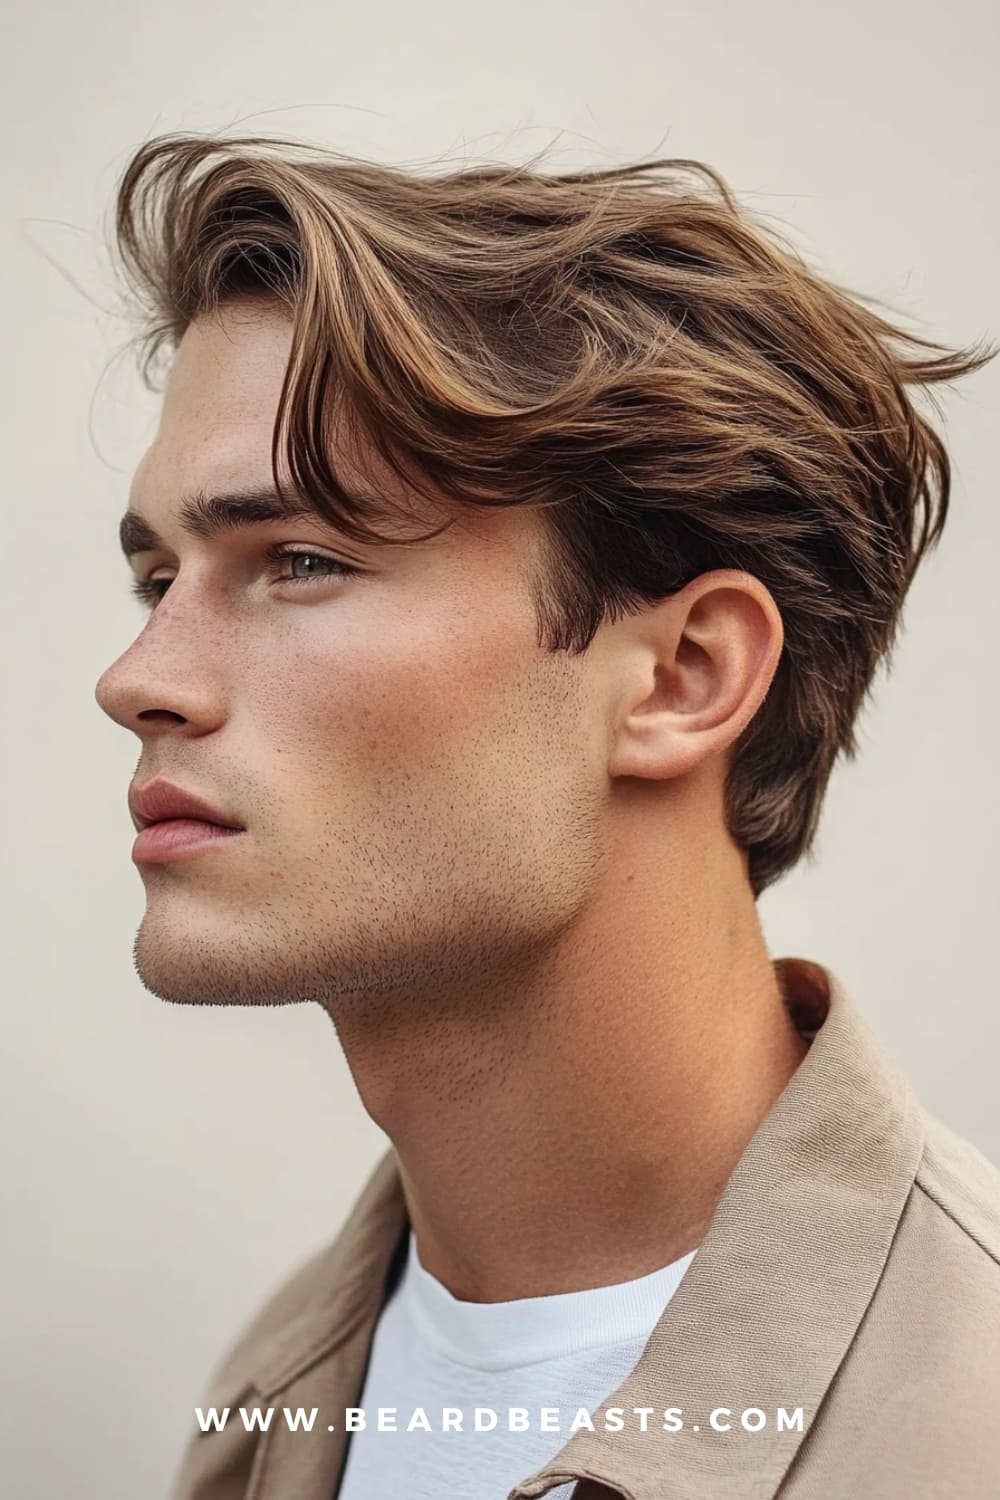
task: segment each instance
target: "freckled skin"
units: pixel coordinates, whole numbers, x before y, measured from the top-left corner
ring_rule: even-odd
[[[432,995],[437,1003],[467,988],[469,974],[503,966],[569,918],[586,894],[598,851],[602,768],[588,748],[586,683],[579,663],[539,648],[525,567],[526,539],[537,518],[511,510],[476,517],[424,545],[363,548],[365,574],[301,584],[263,582],[252,562],[270,543],[317,544],[338,556],[338,535],[321,521],[278,523],[201,544],[179,534],[171,519],[178,501],[196,488],[220,490],[269,478],[269,444],[291,334],[284,319],[241,315],[194,324],[182,341],[169,381],[158,431],[134,478],[131,501],[175,551],[135,558],[136,571],[174,580],[138,638],[101,678],[97,697],[106,711],[144,739],[138,782],[159,773],[199,793],[247,826],[245,838],[179,864],[139,866],[149,899],[134,953],[143,983],[167,1000],[274,1003],[374,991]]]
[[[270,480],[270,444],[291,333],[280,313],[244,305],[188,329],[173,365],[156,437],[136,472],[129,504],[163,537],[165,551],[134,558],[137,575],[172,581],[135,641],[99,680],[98,702],[142,743],[137,782],[162,775],[205,799],[248,832],[175,864],[139,866],[148,901],[134,950],[139,977],[155,995],[185,1003],[320,1002],[333,1020],[366,1109],[393,1140],[421,1262],[457,1297],[491,1301],[583,1289],[641,1276],[696,1247],[734,1162],[804,1054],[770,963],[741,850],[724,822],[727,751],[764,700],[782,648],[781,616],[765,587],[748,574],[722,569],[701,575],[672,597],[602,625],[588,651],[575,657],[539,646],[529,579],[538,564],[541,516],[518,507],[462,514],[433,542],[346,550],[322,520],[286,521],[199,542],[181,533],[177,512],[187,496],[262,485]],[[308,547],[362,566],[362,576],[297,583],[263,558],[273,544]],[[366,485],[400,484],[360,455]]]

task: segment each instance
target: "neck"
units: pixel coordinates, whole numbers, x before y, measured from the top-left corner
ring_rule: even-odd
[[[460,1300],[497,1301],[587,1289],[644,1276],[698,1247],[738,1158],[808,1048],[786,1011],[741,861],[726,853],[720,867],[703,871],[695,891],[687,880],[682,898],[619,876],[620,900],[605,893],[516,979],[470,987],[461,1006],[357,1006],[333,1017],[366,1109],[390,1137],[399,1159],[407,1207],[422,1264]]]

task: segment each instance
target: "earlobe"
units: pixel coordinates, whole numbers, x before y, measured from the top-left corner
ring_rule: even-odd
[[[679,592],[633,618],[634,636],[625,648],[638,654],[642,666],[631,674],[632,698],[620,718],[608,773],[667,780],[683,774],[727,750],[748,725],[763,701],[776,671],[784,641],[780,613],[767,588],[751,575],[736,570],[716,570],[699,576]]]

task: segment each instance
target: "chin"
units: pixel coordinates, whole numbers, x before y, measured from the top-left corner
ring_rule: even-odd
[[[232,932],[214,943],[203,932],[194,937],[188,932],[174,930],[170,934],[158,929],[147,918],[140,927],[133,949],[134,967],[142,984],[150,993],[167,1002],[188,1005],[276,1005],[292,1003],[296,1000],[279,981],[273,985],[268,982],[262,954],[241,950],[232,940]]]

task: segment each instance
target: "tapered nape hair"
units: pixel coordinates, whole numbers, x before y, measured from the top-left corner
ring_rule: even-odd
[[[543,509],[546,566],[534,584],[540,646],[580,654],[604,623],[671,595],[704,571],[731,567],[755,575],[770,591],[783,617],[784,646],[768,696],[730,751],[726,785],[727,826],[746,854],[754,897],[810,852],[833,762],[857,754],[856,723],[880,661],[889,657],[914,569],[939,537],[948,511],[950,464],[942,439],[913,405],[907,389],[953,380],[986,364],[996,349],[980,345],[957,352],[905,331],[875,311],[876,302],[822,278],[779,233],[746,212],[716,170],[696,160],[659,159],[608,169],[552,174],[531,163],[415,172],[277,138],[164,134],[142,145],[125,168],[116,200],[116,247],[124,280],[142,311],[139,363],[149,386],[160,354],[174,349],[192,321],[243,300],[276,302],[292,319],[293,341],[273,438],[274,483],[290,483],[322,517],[362,544],[389,539],[381,523],[401,520],[388,497],[375,508],[335,472],[334,433],[349,430],[371,445],[416,496],[469,506],[530,505]]]

